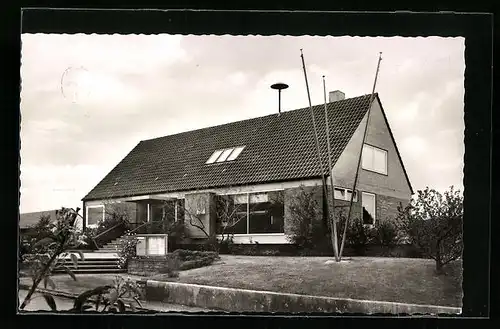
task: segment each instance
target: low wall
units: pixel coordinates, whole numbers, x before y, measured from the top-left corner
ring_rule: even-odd
[[[165,256],[161,256],[157,257],[151,257],[143,258],[139,257],[130,259],[128,263],[127,270],[128,274],[136,275],[141,276],[150,276],[156,274],[159,270],[167,265],[167,260]]]
[[[283,312],[290,313],[311,312],[334,313],[351,313],[374,314],[380,313],[389,314],[458,314],[462,312],[460,308],[386,302],[325,297],[278,293],[266,291],[258,291],[189,284],[148,280],[146,284],[146,299],[150,301],[156,301],[234,312]]]

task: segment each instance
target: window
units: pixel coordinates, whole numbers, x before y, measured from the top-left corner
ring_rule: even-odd
[[[184,219],[185,213],[184,215],[185,200],[183,199],[178,199],[176,200],[175,209],[175,221],[181,220],[182,222]]]
[[[104,220],[105,211],[104,210],[104,205],[100,205],[96,206],[88,206],[87,209],[87,214],[86,219],[88,228],[89,227],[96,227],[99,223],[99,222]]]
[[[376,214],[376,203],[375,194],[368,193],[364,192],[362,192],[362,196],[363,216],[363,223],[367,225],[373,225],[375,224]]]
[[[223,150],[217,150],[219,151],[215,151],[211,156],[206,163],[207,164],[209,164],[215,162],[216,159],[222,154]]]
[[[217,210],[217,219],[218,223],[217,228],[217,233],[243,234],[247,234],[248,202],[248,194],[239,194],[237,195],[221,195],[217,196],[216,206]]]
[[[250,194],[249,219],[249,228],[248,233],[250,234],[257,233],[255,234],[270,233],[284,233],[284,208],[282,196],[282,192],[270,192],[268,193]]]
[[[238,147],[233,150],[231,154],[228,158],[227,161],[231,161],[236,159],[243,150],[246,147],[244,146],[240,147]]]
[[[148,203],[142,202],[138,202],[137,205],[136,218],[136,222],[139,223],[147,222],[148,220],[148,216],[149,208]]]
[[[166,241],[166,237],[164,236],[150,236],[148,237],[147,238],[147,255],[165,255]]]
[[[226,161],[226,160],[230,154],[231,152],[232,154],[233,149],[228,149],[224,150],[220,156],[216,161],[218,162],[222,162]]]
[[[153,222],[163,221],[164,211],[164,205],[160,203],[151,203],[153,204],[149,204],[150,210],[150,215],[149,220]]]
[[[283,191],[274,191],[263,193],[249,193],[233,195],[224,195],[218,196],[217,209],[217,217],[218,222],[217,229],[217,233],[242,234],[253,234],[280,233],[284,233],[284,214]]]
[[[344,200],[345,198],[345,189],[337,188],[335,188],[334,191],[334,195],[335,199],[339,199]]]
[[[352,192],[351,190],[343,188],[335,187],[334,190],[334,198],[340,200],[350,201]],[[355,191],[354,195],[353,202],[357,202],[357,194]]]
[[[362,157],[362,168],[366,170],[372,171],[383,174],[387,175],[387,151],[366,144],[363,146]]]
[[[218,162],[232,161],[236,159],[238,157],[245,147],[246,146],[238,146],[240,147],[224,149],[215,151],[210,157],[207,161],[206,164],[210,164],[216,162],[220,163]]]

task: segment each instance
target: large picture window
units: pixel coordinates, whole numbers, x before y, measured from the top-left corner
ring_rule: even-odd
[[[248,210],[248,194],[239,194],[237,195],[221,195],[217,196],[217,232],[220,234],[224,233],[235,234],[247,234]]]
[[[253,234],[284,233],[284,212],[283,191],[271,191],[273,192],[255,193],[250,193],[231,195],[218,196],[217,206],[218,234],[224,233],[233,234]]]
[[[278,192],[272,192],[256,194],[250,194],[249,219],[250,217],[249,226],[249,234],[256,233],[284,233],[284,205],[281,191]]]

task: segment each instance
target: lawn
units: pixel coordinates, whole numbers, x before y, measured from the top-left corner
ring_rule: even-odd
[[[346,298],[446,306],[461,307],[462,293],[461,284],[462,272],[460,263],[451,264],[447,275],[441,276],[434,275],[434,261],[424,259],[390,258],[354,257],[340,263],[324,263],[332,258],[322,257],[277,257],[221,255],[221,260],[210,266],[180,272],[179,282],[247,289]],[[163,279],[160,274],[152,279]],[[164,279],[170,281],[174,279]]]

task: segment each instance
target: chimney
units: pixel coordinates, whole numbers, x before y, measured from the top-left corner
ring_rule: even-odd
[[[346,99],[345,98],[345,93],[339,90],[337,90],[329,92],[329,102],[333,102]]]

